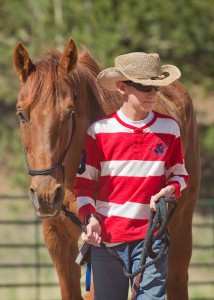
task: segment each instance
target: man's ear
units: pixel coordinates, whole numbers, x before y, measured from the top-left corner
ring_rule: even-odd
[[[127,85],[122,81],[117,81],[116,84],[118,91],[123,95],[125,95],[127,91]]]

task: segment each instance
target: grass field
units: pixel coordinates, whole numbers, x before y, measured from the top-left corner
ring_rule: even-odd
[[[0,199],[1,210],[0,211],[0,300],[60,300],[60,293],[58,285],[57,276],[47,252],[43,244],[42,228],[34,213],[29,201],[21,199]],[[197,209],[194,215],[194,222],[195,226],[193,227],[194,247],[191,265],[189,273],[190,275],[189,287],[190,299],[214,299],[214,237],[214,218],[213,209],[203,207],[202,206],[202,213]],[[85,269],[83,266],[82,271],[82,289],[84,295]],[[38,267],[38,264],[46,264],[45,268]],[[41,286],[45,283],[48,283],[52,286]],[[28,247],[19,246],[22,244],[28,245]],[[19,220],[19,224],[11,223]],[[32,223],[23,223],[27,221]],[[22,288],[21,285],[27,285]],[[40,246],[34,247],[39,244]]]

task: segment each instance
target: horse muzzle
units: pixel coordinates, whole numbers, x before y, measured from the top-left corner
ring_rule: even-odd
[[[64,190],[61,184],[57,183],[55,179],[53,177],[49,176],[35,176],[33,179],[29,188],[29,197],[31,201],[34,208],[36,214],[38,218],[43,219],[51,218],[55,218],[59,215],[64,195]]]

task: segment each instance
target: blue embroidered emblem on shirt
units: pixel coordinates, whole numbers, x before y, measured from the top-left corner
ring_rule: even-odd
[[[157,143],[156,148],[151,150],[157,155],[155,156],[161,156],[165,153],[165,149],[168,148],[166,144],[161,143]]]

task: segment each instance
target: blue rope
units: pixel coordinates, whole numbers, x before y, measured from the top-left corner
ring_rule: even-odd
[[[91,277],[91,263],[89,263],[91,262],[87,263],[86,272],[86,291],[90,291],[90,287]]]

